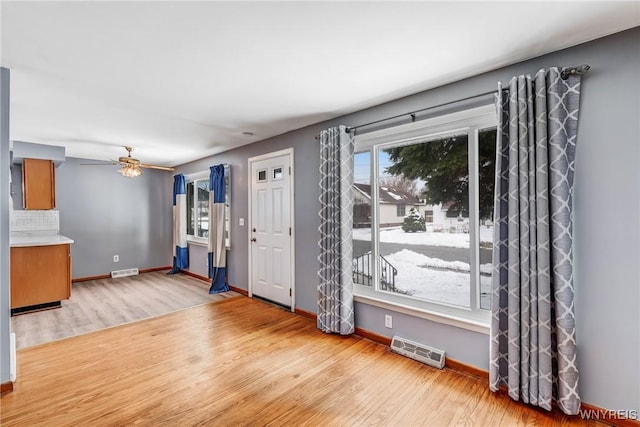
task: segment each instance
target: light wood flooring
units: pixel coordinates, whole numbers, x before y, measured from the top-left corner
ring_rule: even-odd
[[[54,309],[15,316],[11,319],[12,329],[16,334],[16,348],[20,349],[125,323],[168,313],[174,311],[240,295],[233,291],[212,295],[208,294],[209,285],[203,281],[181,274],[167,276],[164,271],[114,279],[103,279],[74,283],[70,299],[62,301],[62,307]]]
[[[492,426],[538,425],[545,426],[582,424],[581,420],[535,409],[490,392],[485,381],[448,370],[437,370],[390,352],[387,347],[356,336],[343,337],[321,333],[313,321],[260,301],[241,296],[18,351],[18,377],[14,391],[2,397],[0,423],[4,426],[106,426],[119,425],[162,426],[218,425],[285,426],[310,425],[443,426],[447,425]]]

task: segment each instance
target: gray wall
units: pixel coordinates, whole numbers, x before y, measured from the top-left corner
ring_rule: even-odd
[[[188,270],[201,276],[208,277],[208,248],[205,246],[196,244],[188,243],[189,253],[189,266]],[[231,279],[231,284],[237,283]],[[227,252],[229,254],[231,253]]]
[[[56,166],[60,165],[65,159],[65,148],[66,147],[31,143],[22,141],[12,141],[12,161],[21,164],[25,158],[37,159],[52,160]]]
[[[75,240],[71,248],[74,278],[107,274],[111,271],[136,267],[142,269],[171,265],[172,257],[172,175],[169,171],[145,170],[141,176],[134,178],[125,178],[116,172],[117,166],[86,166],[79,163],[96,163],[95,161],[72,158],[68,158],[56,170],[56,196],[57,208],[60,212],[60,233]],[[113,263],[113,257],[116,253],[121,260],[117,263]]]
[[[112,271],[136,267],[141,269],[172,265],[172,211],[170,206],[172,202],[172,172],[146,169],[140,177],[126,178],[117,173],[117,166],[88,166],[81,163],[101,163],[95,161],[68,157],[56,170],[56,207],[60,213],[60,233],[75,240],[71,248],[72,260],[72,277],[77,278],[108,274]],[[22,210],[21,166],[15,163],[12,168],[12,194],[15,210]],[[119,263],[113,263],[113,255],[119,255]]]
[[[10,382],[10,293],[9,270],[9,194],[8,190],[9,186],[9,108],[10,71],[5,68],[0,68],[0,188],[4,189],[0,193],[0,383]]]
[[[218,155],[181,166],[178,172],[191,173],[205,170],[214,163],[232,164],[232,248],[229,254],[229,274],[231,284],[247,289],[248,240],[246,227],[238,227],[238,217],[247,218],[247,158],[289,147],[295,148],[296,307],[316,312],[318,254],[319,166],[318,145],[314,138],[320,130],[336,124],[355,125],[496,89],[498,81],[507,82],[513,75],[532,74],[542,67],[588,64],[593,67],[583,81],[576,167],[575,200],[575,258],[576,310],[582,397],[585,402],[609,409],[640,409],[640,318],[639,313],[640,211],[639,149],[640,85],[640,28],[631,30],[391,102],[334,120],[311,126]],[[387,336],[397,334],[445,349],[448,357],[488,371],[488,336],[394,312],[393,330],[383,328],[383,317],[387,310],[356,303],[356,326]]]

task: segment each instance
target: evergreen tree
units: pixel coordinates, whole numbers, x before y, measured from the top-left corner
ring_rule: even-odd
[[[446,216],[455,217],[459,215],[468,216],[469,194],[468,142],[467,135],[458,135],[428,142],[391,148],[385,151],[394,164],[385,170],[392,175],[401,175],[410,180],[420,179],[426,182],[422,197],[431,205],[452,203],[449,208]],[[480,219],[491,219],[493,210],[493,201],[495,181],[496,130],[479,132],[478,160],[479,180],[479,193]]]
[[[425,220],[419,213],[415,208],[411,208],[407,214],[404,218],[402,226],[402,230],[406,232],[426,231],[426,225]]]

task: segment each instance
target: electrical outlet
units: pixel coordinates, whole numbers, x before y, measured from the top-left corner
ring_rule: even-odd
[[[385,327],[388,328],[392,328],[392,316],[390,315],[385,315]]]
[[[113,258],[113,262],[119,262],[119,255],[114,255]]]
[[[245,223],[244,218],[239,218],[239,226],[244,226]]]

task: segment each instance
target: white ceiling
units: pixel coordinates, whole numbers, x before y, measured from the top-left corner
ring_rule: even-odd
[[[134,145],[136,157],[147,163],[177,165],[404,96],[640,25],[640,2],[380,2],[1,2],[1,65],[11,69],[11,139],[66,147],[67,156],[107,160],[124,154],[123,145]]]

